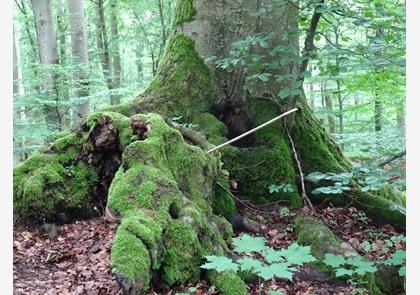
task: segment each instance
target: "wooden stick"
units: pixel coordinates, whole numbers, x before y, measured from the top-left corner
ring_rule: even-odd
[[[212,152],[228,145],[248,135],[253,133],[258,130],[265,127],[270,124],[298,110],[298,108],[294,108],[268,121],[267,122],[260,125],[255,128],[248,131],[226,142],[207,151],[207,153],[211,153]]]

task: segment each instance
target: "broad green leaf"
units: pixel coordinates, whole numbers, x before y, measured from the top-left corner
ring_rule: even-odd
[[[284,293],[280,291],[276,291],[270,290],[269,293],[269,295],[286,295]]]
[[[239,266],[239,265],[235,263],[230,259],[226,257],[222,256],[217,256],[212,255],[208,256],[205,256],[208,262],[201,266],[199,267],[206,269],[213,269],[219,272],[228,271],[228,270],[237,271]]]
[[[253,252],[257,252],[261,253],[263,251],[267,248],[265,245],[266,240],[264,238],[258,237],[253,237],[247,234],[245,234],[238,238],[233,238],[233,240],[235,247],[234,251],[237,252],[246,252],[248,253]]]
[[[289,265],[285,263],[276,263],[274,264],[268,265],[263,267],[259,270],[258,275],[265,280],[268,280],[274,278],[272,277],[285,278],[291,280],[292,280],[293,272],[297,270],[294,268],[290,268],[288,267]]]
[[[263,267],[261,262],[259,260],[248,257],[245,257],[238,260],[237,261],[240,265],[241,270],[245,271],[248,270],[255,270],[257,271]]]
[[[335,268],[341,265],[344,265],[346,262],[345,258],[341,255],[337,255],[328,253],[324,255],[326,256],[325,257],[323,261],[326,264]]]
[[[297,265],[302,265],[305,263],[316,261],[316,258],[314,257],[310,254],[311,250],[311,246],[301,246],[296,243],[292,243],[287,249],[282,249],[280,255],[281,255],[286,258],[288,263],[290,264]]]
[[[351,276],[354,272],[351,270],[343,268],[339,268],[337,269],[336,270],[336,274],[335,272],[336,277],[347,276],[345,275]]]

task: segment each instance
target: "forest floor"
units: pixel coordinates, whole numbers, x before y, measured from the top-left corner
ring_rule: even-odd
[[[109,264],[109,255],[115,230],[103,220],[99,218],[86,221],[79,221],[62,226],[55,235],[49,232],[50,236],[43,229],[25,227],[14,222],[13,272],[14,286],[14,294],[122,294],[115,280],[111,274]],[[320,218],[343,240],[351,244],[360,254],[373,261],[384,259],[398,249],[405,249],[405,241],[395,229],[388,225],[376,225],[362,213],[351,207],[347,208],[333,208],[325,206],[318,206],[315,215]],[[332,280],[328,276],[309,267],[303,267],[295,274],[293,282],[274,279],[263,284],[248,284],[248,294],[267,294],[268,289],[296,295],[313,294],[321,295],[332,294],[353,294],[356,288],[343,281]],[[293,218],[294,212],[287,210],[279,213],[262,216],[250,211],[242,213],[251,217],[261,223],[265,231],[263,235],[268,241],[268,246],[275,248],[288,247],[296,238],[294,233]],[[219,294],[207,281],[201,281],[194,285],[182,286],[177,289],[162,293],[152,292],[148,294],[165,294],[170,295],[181,294]]]

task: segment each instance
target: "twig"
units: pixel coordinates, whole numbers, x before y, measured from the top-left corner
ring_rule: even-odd
[[[287,127],[287,123],[285,120],[284,125],[285,129],[292,149],[295,161],[296,161],[297,167],[299,171],[301,183],[302,192],[302,196],[305,202],[309,207],[312,212],[314,212],[315,211],[313,206],[306,193],[304,181],[304,175],[302,170],[300,161],[299,161],[298,157],[293,140]]]
[[[210,153],[221,148],[230,144],[246,136],[255,132],[260,129],[265,127],[270,124],[271,124],[280,119],[284,117],[297,111],[298,109],[299,108],[294,108],[290,110],[266,122],[232,139],[226,142],[207,151],[207,153]]]
[[[217,180],[216,183],[219,186],[234,199],[240,203],[245,207],[248,209],[261,214],[273,214],[269,212],[265,212],[255,208],[249,205],[242,200],[237,197],[233,194],[219,182]]]

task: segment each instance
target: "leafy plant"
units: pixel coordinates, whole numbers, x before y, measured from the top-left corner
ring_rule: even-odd
[[[295,215],[295,213],[291,212],[288,207],[281,207],[283,208],[279,209],[279,213],[280,217],[291,217]]]
[[[391,255],[391,257],[384,263],[387,265],[401,266],[399,270],[399,275],[401,276],[405,276],[406,274],[406,252],[403,250],[399,249]]]
[[[293,186],[290,184],[285,184],[283,183],[279,185],[273,184],[272,184],[268,187],[269,191],[270,194],[282,192],[286,193],[290,193],[294,192]]]
[[[250,271],[254,273],[264,280],[269,280],[275,277],[291,280],[294,272],[296,271],[296,266],[300,266],[306,263],[317,260],[311,255],[309,246],[301,246],[296,243],[291,244],[287,249],[276,250],[265,246],[266,240],[260,237],[253,237],[246,234],[232,240],[235,246],[234,251],[240,253],[256,253],[260,259],[246,256],[234,261],[223,256],[205,256],[207,262],[200,268],[213,269],[220,272],[225,271]]]
[[[326,254],[323,262],[328,265],[335,269],[335,277],[348,277],[353,278],[358,276],[362,276],[368,273],[373,273],[377,271],[377,269],[372,262],[367,261],[367,260],[360,256],[350,257],[351,258],[346,258],[341,255],[330,254]]]

